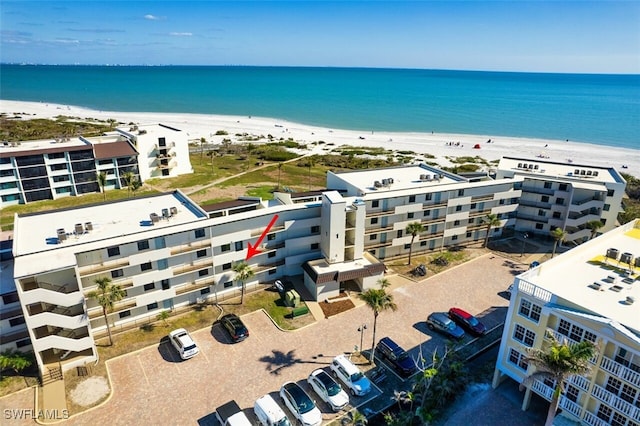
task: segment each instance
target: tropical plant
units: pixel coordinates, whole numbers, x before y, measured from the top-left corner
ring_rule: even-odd
[[[129,171],[122,174],[122,179],[124,183],[127,188],[128,194],[130,194],[133,186],[133,183],[135,179],[135,174]]]
[[[386,293],[386,287],[388,287],[389,283],[386,279],[380,279],[378,282],[380,288],[370,288],[360,294],[359,298],[365,302],[373,312],[374,316],[372,346],[370,356],[370,363],[373,363],[374,353],[376,341],[376,334],[377,320],[380,313],[381,312],[386,310],[397,311],[397,306],[393,300],[393,295]]]
[[[486,226],[486,234],[483,246],[486,248],[488,244],[491,229],[500,225],[501,221],[496,214],[488,213],[485,218],[481,219],[481,223],[484,223]]]
[[[107,174],[104,172],[101,172],[97,173],[97,180],[105,201],[106,201],[106,193],[105,189],[107,181]]]
[[[254,273],[253,269],[245,262],[239,262],[234,265],[233,270],[235,274],[234,280],[241,282],[241,304],[243,304],[245,289],[245,283],[249,278],[253,277]]]
[[[6,369],[10,369],[14,370],[17,375],[23,370],[27,368],[33,364],[33,359],[31,354],[25,353],[11,349],[3,351],[0,355],[0,371]]]
[[[126,293],[119,285],[112,284],[111,278],[107,277],[101,277],[94,280],[97,285],[97,289],[92,291],[88,295],[88,297],[96,300],[98,304],[102,307],[109,339],[109,344],[113,346],[113,341],[108,319],[108,312],[112,310],[115,303],[123,299]]]
[[[585,376],[590,372],[591,366],[589,361],[596,353],[598,348],[593,342],[586,340],[576,343],[570,343],[565,339],[561,342],[557,340],[553,334],[548,333],[551,343],[547,349],[533,348],[527,348],[526,361],[536,367],[536,371],[526,377],[520,385],[521,390],[530,385],[536,380],[550,379],[555,382],[555,386],[550,403],[545,426],[552,426],[560,399],[560,395],[565,391],[565,382],[574,375]]]
[[[590,238],[591,239],[593,239],[597,234],[600,228],[601,228],[605,225],[599,220],[593,220],[586,223],[586,227],[591,231]]]
[[[551,258],[553,258],[556,252],[556,251],[558,244],[564,241],[567,234],[566,233],[562,228],[555,228],[550,232],[550,236],[554,239],[554,244]]]
[[[164,310],[160,312],[156,317],[158,320],[163,321],[164,326],[166,327],[169,325],[168,320],[169,316],[170,318],[170,313],[168,310]]]
[[[410,266],[411,262],[413,245],[416,235],[417,236],[424,231],[424,226],[419,222],[412,222],[407,225],[405,231],[407,234],[411,234],[412,237],[409,249],[409,256],[408,263]]]

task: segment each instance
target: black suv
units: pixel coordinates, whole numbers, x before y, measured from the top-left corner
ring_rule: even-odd
[[[229,334],[234,343],[240,342],[249,336],[249,331],[238,316],[234,314],[227,314],[220,319],[220,321],[225,328]]]
[[[415,373],[417,370],[415,363],[411,357],[409,357],[405,350],[388,337],[385,337],[380,340],[376,346],[376,350],[382,355],[382,357],[389,361],[398,372],[403,376],[408,377]]]

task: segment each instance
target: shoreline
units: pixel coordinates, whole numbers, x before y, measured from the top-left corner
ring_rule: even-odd
[[[291,138],[297,142],[309,144],[322,140],[325,144],[310,145],[309,151],[314,154],[327,154],[328,143],[330,148],[347,145],[354,146],[379,147],[395,150],[412,151],[418,155],[427,154],[435,156],[426,160],[448,168],[454,164],[446,157],[478,156],[488,161],[497,160],[504,156],[518,157],[524,159],[549,161],[579,165],[591,165],[614,168],[619,171],[640,176],[640,150],[577,142],[544,139],[464,134],[367,131],[336,129],[307,125],[266,117],[217,115],[186,113],[164,113],[101,111],[75,106],[50,103],[0,100],[0,112],[8,116],[21,115],[26,119],[42,118],[49,119],[62,115],[84,119],[115,120],[119,122],[140,124],[161,123],[177,128],[187,133],[190,142],[204,137],[210,144],[220,144],[225,137],[235,142],[237,133],[247,133],[251,135],[272,135],[274,139]],[[214,135],[220,129],[229,133],[224,136]]]

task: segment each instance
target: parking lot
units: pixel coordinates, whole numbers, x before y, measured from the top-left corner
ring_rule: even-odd
[[[277,393],[281,385],[288,381],[299,382],[318,403],[325,420],[337,417],[309,388],[305,378],[316,368],[327,368],[334,355],[353,351],[355,346],[361,344],[358,329],[363,323],[368,325],[364,335],[364,348],[371,348],[373,313],[362,305],[343,313],[317,322],[300,330],[289,332],[280,331],[263,311],[258,311],[241,317],[250,331],[250,338],[233,345],[220,324],[191,333],[201,352],[193,359],[182,361],[168,341],[107,362],[113,391],[111,398],[103,405],[71,418],[68,424],[118,424],[147,423],[156,419],[167,424],[215,424],[213,413],[216,407],[233,398],[253,420],[252,406],[257,398],[267,393],[279,401]],[[504,291],[516,275],[524,270],[524,266],[494,255],[486,255],[418,283],[396,276],[389,277],[398,311],[380,313],[376,338],[389,336],[415,356],[421,350],[428,358],[433,350],[444,345],[445,339],[426,328],[426,316],[433,311],[446,311],[455,305],[477,315],[490,328],[503,321],[508,304]],[[379,392],[375,387],[373,394],[360,398],[352,398],[352,405],[358,405]]]

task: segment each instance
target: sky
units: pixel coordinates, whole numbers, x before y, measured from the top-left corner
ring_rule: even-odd
[[[127,65],[224,65],[405,68],[551,72],[640,74],[640,1],[516,1],[333,1],[137,1],[2,1],[0,5],[0,61],[4,63]]]

